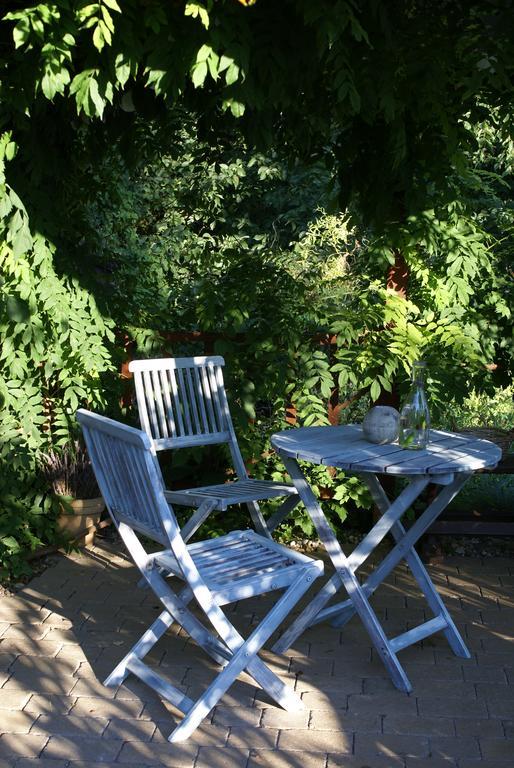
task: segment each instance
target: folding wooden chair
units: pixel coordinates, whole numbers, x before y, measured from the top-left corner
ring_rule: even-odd
[[[225,360],[219,356],[204,357],[155,359],[131,361],[128,369],[134,373],[138,409],[142,428],[152,440],[156,451],[216,444],[228,444],[237,477],[237,481],[177,491],[166,491],[166,498],[171,504],[192,507],[197,510],[182,530],[183,536],[187,541],[212,511],[225,511],[229,505],[245,503],[258,533],[271,537],[271,533],[300,500],[294,485],[279,482],[250,479],[247,473],[234,430],[224,386],[222,369]],[[269,519],[265,520],[259,507],[258,501],[284,496],[288,497]]]
[[[280,545],[252,531],[235,531],[216,539],[185,545],[172,509],[165,497],[163,482],[153,446],[145,433],[88,411],[79,409],[78,416],[99,486],[115,525],[131,556],[146,582],[163,605],[164,610],[105,680],[105,685],[118,686],[132,672],[185,715],[168,739],[174,742],[188,738],[244,669],[279,705],[292,712],[303,708],[301,700],[258,657],[258,652],[323,570],[323,564]],[[143,662],[144,658],[173,622],[177,622],[206,653],[222,665],[222,669],[198,700],[194,701]],[[221,606],[275,590],[285,590],[262,621],[245,640],[228,620]],[[152,554],[147,553],[137,534],[146,536],[162,544],[165,549]],[[203,612],[207,627],[188,607],[193,600]],[[208,629],[210,623],[216,634]]]

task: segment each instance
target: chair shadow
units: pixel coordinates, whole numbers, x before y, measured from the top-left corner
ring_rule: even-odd
[[[194,751],[209,749],[209,766],[223,768],[233,759],[234,768],[251,763],[250,746],[244,746],[245,730],[253,724],[260,733],[252,743],[257,743],[261,758],[276,755],[276,730],[257,727],[263,714],[248,716],[248,712],[276,706],[248,675],[243,673],[229,689],[198,730],[185,743],[169,744],[167,738],[181,718],[181,714],[133,675],[117,688],[106,688],[102,682],[163,609],[150,589],[138,587],[140,573],[117,544],[101,541],[95,548],[61,558],[57,564],[34,579],[19,595],[18,625],[27,627],[30,616],[39,616],[38,630],[10,640],[2,655],[7,668],[5,682],[8,689],[26,694],[27,723],[34,718],[27,736],[48,737],[40,755],[45,758],[90,761],[93,752],[96,759],[115,761],[123,748],[126,759],[144,766],[152,754],[152,766],[157,754],[165,766],[173,758],[189,760]],[[195,700],[218,673],[220,668],[182,630],[173,625],[145,660]],[[250,605],[253,600],[227,607],[232,622],[246,635],[270,597],[265,595],[260,606]],[[289,677],[293,686],[296,676],[288,671],[292,660],[265,652],[266,660],[281,677]],[[303,768],[302,755],[287,752],[291,768]],[[23,736],[12,748],[20,748],[23,755]]]

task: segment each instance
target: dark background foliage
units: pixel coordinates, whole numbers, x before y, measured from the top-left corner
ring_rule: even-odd
[[[435,419],[447,424],[473,388],[504,408],[501,392],[512,379],[512,244],[513,208],[512,139],[513,11],[511,2],[441,3],[407,2],[258,2],[248,8],[234,0],[202,3],[56,0],[52,3],[7,2],[0,28],[0,218],[1,222],[0,351],[0,557],[5,574],[23,571],[26,551],[55,539],[55,511],[38,467],[38,451],[65,445],[75,437],[74,411],[81,404],[134,421],[118,371],[129,354],[188,354],[204,351],[191,335],[200,331],[227,360],[229,394],[251,470],[260,476],[283,476],[266,440],[294,410],[296,423],[311,424],[361,417],[369,402],[401,397],[412,362],[421,355],[429,362],[431,403]],[[312,478],[337,520],[367,500],[356,481],[316,469]],[[206,465],[176,458],[171,469],[176,482],[203,474]],[[337,408],[357,391],[365,394],[355,413]],[[310,528],[300,512],[283,534]]]

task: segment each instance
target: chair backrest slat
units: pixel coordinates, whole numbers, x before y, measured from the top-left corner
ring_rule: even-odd
[[[159,435],[155,434],[154,425],[154,418],[153,418],[155,406],[152,401],[146,402],[146,392],[149,396],[151,392],[151,379],[149,371],[144,371],[141,378],[136,380],[136,391],[138,400],[139,402],[140,396],[145,402],[145,407],[141,410],[142,426],[146,433],[155,437],[159,437]]]
[[[225,420],[225,415],[222,408],[219,393],[219,383],[217,373],[221,371],[218,367],[217,371],[212,365],[208,365],[207,369],[211,393],[212,393],[212,399],[215,416],[221,432]]]
[[[161,388],[163,394],[166,416],[166,433],[165,437],[173,437],[171,430],[171,424],[173,420],[173,410],[171,398],[171,392],[169,382],[168,372],[165,370],[159,370],[158,374],[160,378]]]
[[[131,361],[128,368],[134,373],[138,405],[142,427],[152,439],[157,450],[207,444],[236,442],[224,389],[222,369],[225,360],[219,356],[175,358]]]
[[[189,398],[184,379],[183,368],[178,368],[176,372],[178,387],[179,397],[183,415],[183,420],[185,429],[184,434],[189,435],[195,434],[191,420],[190,411],[191,406],[190,405]]]
[[[152,388],[154,393],[154,400],[157,413],[156,414],[156,419],[160,429],[160,435],[167,438],[168,434],[167,421],[164,406],[161,382],[158,371],[151,371]]]
[[[209,427],[209,432],[214,432],[218,431],[215,419],[211,390],[210,390],[208,374],[206,366],[201,367],[202,387],[204,400],[208,417]]]
[[[195,382],[195,391],[197,394],[198,404],[200,409],[201,419],[201,423],[203,426],[202,434],[208,434],[209,430],[205,405],[203,395],[201,379],[199,367],[195,367],[191,370],[193,370]]]
[[[188,397],[191,408],[191,415],[194,426],[194,431],[198,434],[202,434],[202,427],[200,420],[197,399],[197,393],[195,392],[192,369],[186,368],[183,370],[187,385]]]
[[[214,374],[216,379],[216,386],[220,412],[223,423],[232,425],[231,417],[223,380],[222,372],[220,368],[214,370]]]

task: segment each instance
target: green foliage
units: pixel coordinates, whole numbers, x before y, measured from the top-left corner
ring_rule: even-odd
[[[338,336],[338,360],[331,370],[338,373],[340,389],[370,387],[372,400],[376,400],[383,391],[390,392],[394,382],[408,377],[413,360],[422,358],[427,360],[431,374],[431,400],[436,409],[447,401],[447,391],[463,389],[472,381],[483,381],[486,367],[495,361],[497,345],[502,339],[497,327],[487,327],[486,314],[512,328],[511,304],[499,287],[498,260],[493,237],[481,228],[462,204],[452,204],[408,218],[405,223],[372,240],[359,265],[361,269],[367,258],[369,275],[363,275],[363,290],[355,295],[331,326]],[[407,299],[383,287],[383,280],[374,278],[380,265],[385,270],[391,248],[401,252],[410,271]]]
[[[19,572],[24,551],[53,536],[52,521],[34,460],[39,448],[69,440],[77,404],[118,410],[113,373],[124,353],[121,337],[137,340],[140,352],[163,347],[160,329],[214,332],[229,366],[232,398],[246,438],[245,452],[257,474],[283,471],[266,450],[264,434],[283,426],[286,409],[294,406],[299,424],[327,423],[327,401],[338,385],[341,399],[364,387],[373,401],[405,376],[416,356],[428,357],[435,405],[452,393],[487,383],[486,363],[504,385],[512,369],[512,151],[506,139],[512,132],[513,41],[508,4],[444,3],[435,15],[431,4],[289,0],[279,3],[198,2],[56,0],[34,4],[5,2],[0,28],[0,265],[0,388],[1,468],[0,563]],[[410,271],[407,301],[384,288],[384,272],[399,253]],[[360,492],[347,480],[335,500],[342,518],[347,495],[360,504]],[[320,470],[312,479],[329,497],[340,480]],[[336,332],[337,348],[328,343]]]
[[[497,388],[492,391],[485,391],[481,392],[473,390],[465,397],[461,401],[453,400],[449,402],[440,417],[440,422],[443,426],[451,429],[457,427],[465,428],[474,427],[489,427],[507,430],[513,429],[514,421],[514,384],[506,388]]]
[[[113,341],[112,323],[103,318],[93,297],[75,279],[57,274],[54,262],[54,246],[38,232],[31,233],[26,210],[17,195],[5,181],[0,191],[3,214],[0,238],[0,337],[2,341],[0,356],[0,496],[1,500],[0,529],[0,563],[4,574],[21,575],[27,568],[23,555],[25,549],[33,549],[54,539],[54,526],[50,502],[45,495],[46,489],[39,476],[36,458],[38,450],[50,444],[58,445],[67,441],[78,405],[86,402],[100,407],[106,400],[101,374],[113,369],[108,344]],[[4,156],[8,158],[9,138],[4,135]]]

